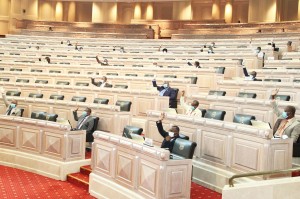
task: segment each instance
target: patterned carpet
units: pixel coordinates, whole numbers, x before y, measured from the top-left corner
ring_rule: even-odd
[[[54,180],[40,175],[28,172],[21,170],[0,165],[0,189],[0,198],[3,199],[43,199],[47,198],[64,199],[93,199],[94,197],[90,196],[87,190],[86,185],[80,185],[80,183]],[[192,182],[191,191],[191,199],[221,199],[221,194],[217,193],[213,191],[198,185]],[[81,173],[75,174],[75,177],[81,178],[82,173],[86,172],[85,170]],[[89,177],[83,177],[85,182]],[[89,166],[85,167],[89,169]]]

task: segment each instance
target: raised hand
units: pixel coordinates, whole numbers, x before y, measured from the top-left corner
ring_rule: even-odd
[[[161,121],[165,118],[165,114],[166,113],[162,112],[159,118],[160,121],[161,119]]]
[[[274,90],[272,90],[272,94],[270,95],[275,96],[278,94],[279,90],[278,88]]]
[[[182,96],[184,97],[185,93],[184,89],[182,92]]]

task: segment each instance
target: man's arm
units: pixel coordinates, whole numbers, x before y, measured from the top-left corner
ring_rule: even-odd
[[[249,75],[245,66],[243,66],[243,72],[245,77],[249,77]]]
[[[299,124],[295,126],[291,134],[291,138],[292,138],[294,143],[296,143],[299,137],[300,133],[300,124]]]
[[[189,106],[186,102],[185,104],[184,97],[185,96],[181,96],[180,101],[180,105],[187,111],[189,110]]]
[[[95,82],[95,79],[93,78],[91,78],[91,83],[96,86],[99,86],[99,82]]]
[[[163,121],[159,120],[156,122],[157,128],[162,137],[167,138],[165,137],[169,136],[168,132],[166,132],[163,128],[162,122]]]
[[[96,57],[96,61],[100,64],[102,63],[99,59],[97,55]]]
[[[275,99],[276,96],[279,91],[279,89],[276,89],[272,91],[271,97],[272,99],[271,98],[271,103],[270,103],[274,113],[277,117],[280,117],[282,113],[278,108],[278,105],[276,100]]]
[[[9,102],[7,100],[6,95],[3,91],[2,96],[2,98],[7,108],[9,106]]]
[[[76,108],[73,112],[73,116],[75,121],[78,121],[78,117],[77,112],[79,108],[77,105],[77,110]]]

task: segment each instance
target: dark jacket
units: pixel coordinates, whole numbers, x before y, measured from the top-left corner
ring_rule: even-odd
[[[164,93],[163,96],[169,96],[169,107],[172,108],[177,108],[177,92],[173,89],[169,87]],[[153,87],[156,87],[158,91],[160,91],[164,90],[164,87],[162,86],[157,86],[156,81],[152,81]]]
[[[165,138],[162,143],[161,148],[168,148],[170,152],[172,152],[174,144],[177,138],[179,138],[179,136],[177,136],[173,138],[169,141],[168,142]],[[164,130],[162,125],[161,121],[158,121],[156,122],[157,128],[162,137],[166,138],[169,134],[169,133]]]

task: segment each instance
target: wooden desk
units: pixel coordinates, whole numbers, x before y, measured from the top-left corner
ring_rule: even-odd
[[[36,173],[59,180],[66,180],[66,175],[77,171],[80,166],[88,164],[90,160],[85,160],[85,147],[86,131],[70,131],[67,126],[58,123],[34,119],[0,115],[0,164],[14,167]]]
[[[191,175],[192,169],[192,159],[176,160],[169,160],[170,151],[155,147],[149,147],[132,140],[119,136],[99,131],[94,133],[95,140],[92,147],[92,173],[90,174],[89,189],[90,194],[98,198],[125,198],[123,199],[142,198],[160,199],[169,198],[190,198]]]

